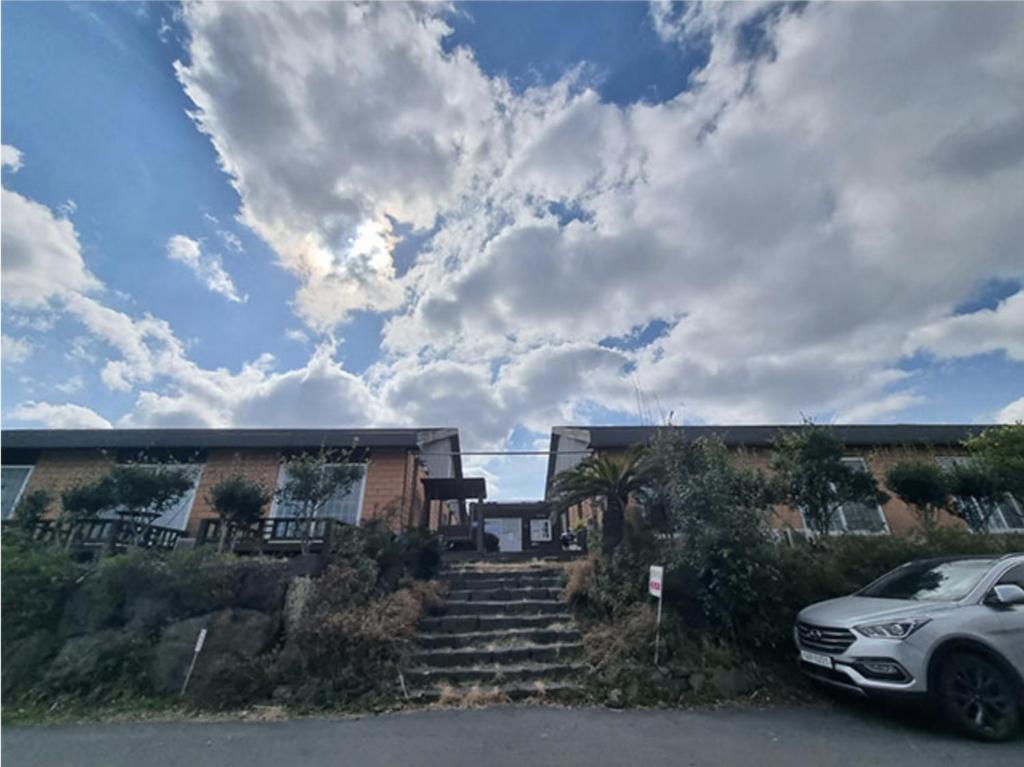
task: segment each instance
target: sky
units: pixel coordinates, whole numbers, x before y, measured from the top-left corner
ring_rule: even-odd
[[[552,424],[874,422],[1012,422],[1024,416],[1024,4],[700,4],[632,3],[236,4],[4,3],[2,23],[2,419],[4,427],[458,426],[464,450],[545,449]],[[486,475],[492,498],[531,498],[543,494],[545,459],[534,457],[466,457],[467,472]]]

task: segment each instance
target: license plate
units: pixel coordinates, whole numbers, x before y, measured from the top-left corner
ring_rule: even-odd
[[[833,659],[829,656],[804,650],[800,650],[800,658],[804,661],[819,666],[830,669],[833,669]]]

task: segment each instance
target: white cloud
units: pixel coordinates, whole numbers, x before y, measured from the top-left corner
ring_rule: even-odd
[[[74,375],[62,382],[54,385],[54,388],[62,393],[70,395],[79,391],[84,387],[85,382],[81,375]]]
[[[909,335],[907,347],[909,351],[924,349],[941,358],[965,357],[1004,349],[1010,359],[1024,363],[1024,291],[1019,291],[1013,295],[1003,300],[993,309],[983,309],[970,313],[945,317],[916,329]]]
[[[182,18],[190,30],[189,63],[176,65],[178,76],[195,106],[196,125],[209,136],[242,199],[241,219],[276,250],[282,265],[304,281],[295,306],[305,319],[319,328],[329,328],[357,309],[396,309],[404,299],[391,256],[391,228],[385,215],[421,228],[431,227],[439,209],[456,201],[503,140],[493,123],[505,87],[482,75],[468,51],[443,52],[442,41],[449,31],[440,17],[445,6],[347,3],[275,5],[239,4],[186,5]]]
[[[40,425],[49,428],[71,429],[88,428],[92,429],[113,427],[110,422],[89,408],[74,404],[53,404],[46,402],[28,401],[10,412],[9,417],[28,423]]]
[[[3,342],[0,346],[0,354],[4,365],[15,365],[23,362],[30,357],[33,349],[32,343],[27,339],[14,337],[4,334],[0,339]]]
[[[247,298],[240,296],[230,276],[225,269],[221,257],[215,254],[204,253],[200,242],[183,235],[174,235],[167,241],[166,252],[169,259],[184,264],[211,291],[225,297],[230,301],[238,303],[244,302]]]
[[[22,166],[22,153],[14,146],[4,144],[0,146],[0,167],[9,168],[12,173],[18,171]]]
[[[69,220],[55,217],[50,209],[13,191],[3,188],[0,203],[2,207],[2,233],[0,240],[2,252],[3,298],[5,307],[44,309],[52,299],[61,298],[71,293],[97,290],[102,286],[85,266],[77,233]]]
[[[1015,423],[1024,421],[1024,396],[1010,403],[1000,410],[996,416],[997,423]]]

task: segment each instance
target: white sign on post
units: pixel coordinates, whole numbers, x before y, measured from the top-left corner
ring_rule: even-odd
[[[663,568],[662,566],[650,566],[649,587],[649,591],[651,595],[656,597],[661,598],[662,594]]]
[[[649,577],[649,593],[653,596],[657,597],[658,601],[656,632],[654,660],[656,666],[658,664],[660,644],[660,627],[662,612],[663,582],[663,566],[651,566]]]

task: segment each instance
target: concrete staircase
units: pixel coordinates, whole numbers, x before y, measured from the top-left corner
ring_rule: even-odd
[[[560,594],[562,587],[562,568],[542,561],[502,564],[467,563],[449,566],[443,576],[449,583],[449,595],[442,613],[420,620],[419,649],[406,676],[412,699],[421,702],[440,702],[521,700],[531,698],[570,698],[580,689],[574,680],[582,670],[582,643]]]

